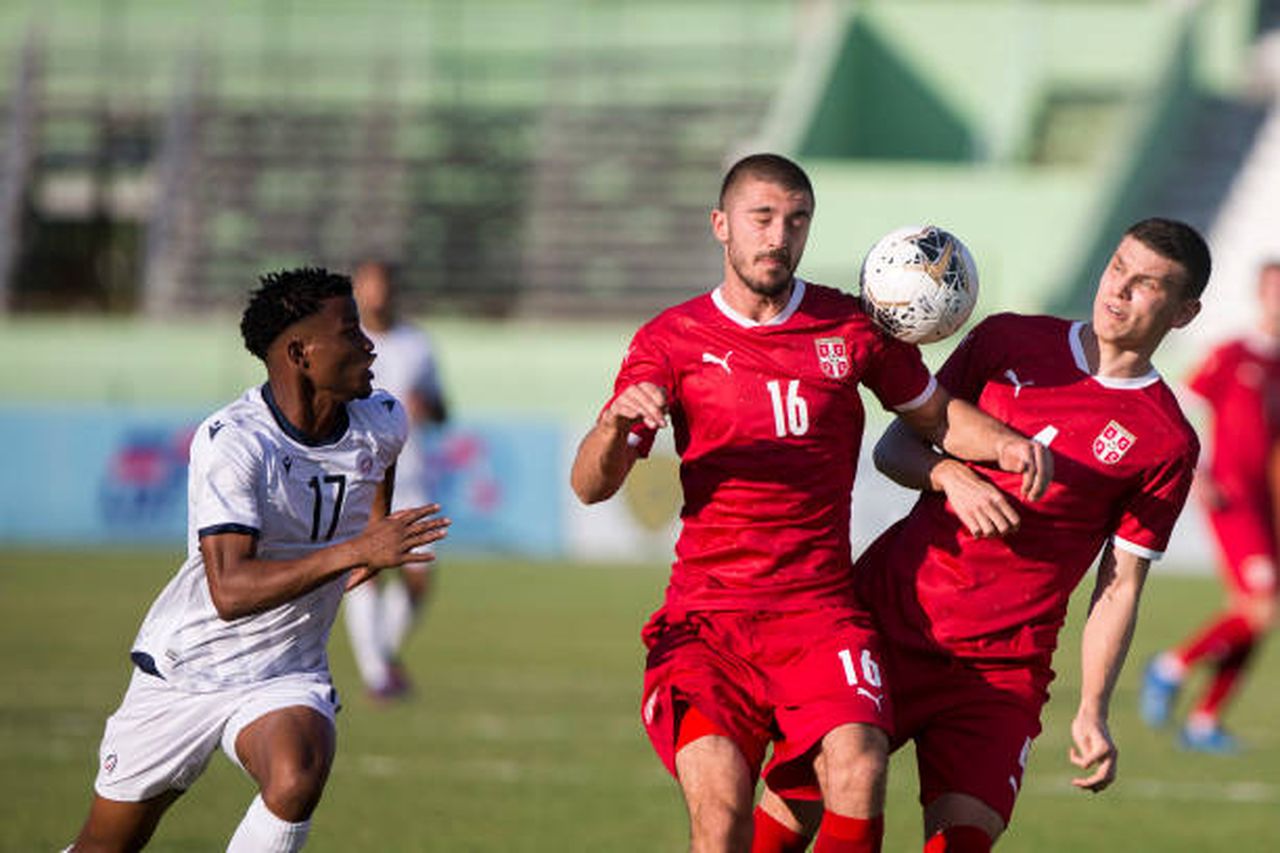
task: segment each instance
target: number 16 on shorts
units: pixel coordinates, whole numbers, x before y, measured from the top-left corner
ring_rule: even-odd
[[[847,684],[856,688],[859,695],[863,695],[870,699],[880,708],[883,695],[880,691],[882,684],[881,672],[869,649],[862,650],[860,657],[856,663],[852,652],[846,648],[838,651],[837,655],[843,668]]]

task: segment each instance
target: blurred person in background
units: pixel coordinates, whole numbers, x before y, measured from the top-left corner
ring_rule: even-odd
[[[253,779],[259,789],[226,849],[235,853],[300,850],[335,756],[337,702],[325,646],[345,588],[393,566],[429,562],[434,555],[417,550],[444,537],[447,520],[433,516],[440,507],[430,505],[388,514],[395,463],[408,432],[408,416],[390,395],[372,390],[373,345],[362,332],[349,278],[318,269],[297,269],[263,276],[240,321],[245,347],[266,365],[267,381],[211,415],[199,426],[190,451],[188,558],[152,605],[132,646],[133,673],[126,695],[104,729],[91,809],[72,849],[79,851],[138,850],[147,843],[165,810],[200,776],[218,747]]]
[[[1196,489],[1218,543],[1221,573],[1227,592],[1227,606],[1177,647],[1162,652],[1147,665],[1141,693],[1141,713],[1148,724],[1159,727],[1169,722],[1179,689],[1190,670],[1201,664],[1211,667],[1212,675],[1180,731],[1180,742],[1189,749],[1220,753],[1237,751],[1239,743],[1221,725],[1222,712],[1243,684],[1246,666],[1275,622],[1277,581],[1277,475],[1280,469],[1280,311],[1280,261],[1270,261],[1259,270],[1259,323],[1248,335],[1217,347],[1190,377],[1187,386],[1209,405],[1211,461],[1197,473]]]
[[[576,494],[587,505],[612,497],[670,419],[681,458],[682,527],[664,603],[642,632],[648,652],[641,716],[654,749],[679,784],[688,808],[692,851],[743,851],[777,825],[752,811],[754,790],[768,746],[774,749],[764,776],[775,786],[819,786],[823,808],[816,850],[826,853],[880,849],[890,709],[880,677],[878,640],[851,593],[850,499],[865,419],[858,386],[864,385],[923,436],[961,456],[987,459],[1020,478],[1024,497],[1042,494],[1053,470],[1047,451],[941,391],[915,346],[892,338],[875,326],[855,296],[796,277],[814,209],[812,185],[800,166],[778,155],[759,154],[740,159],[725,175],[710,226],[723,251],[724,279],[717,287],[658,315],[635,334],[615,381],[615,392],[578,448],[570,479]]]
[[[1090,322],[1000,313],[975,326],[937,374],[943,388],[1053,449],[1055,479],[1035,506],[1017,500],[1018,479],[987,465],[957,460],[922,443],[899,418],[875,447],[875,465],[895,482],[923,492],[908,515],[870,544],[853,569],[858,592],[881,634],[895,728],[894,748],[914,741],[926,853],[986,853],[1007,828],[1054,674],[1051,663],[1072,594],[1102,552],[1081,644],[1081,685],[1068,758],[1083,772],[1071,784],[1094,793],[1107,789],[1117,774],[1117,752],[1108,725],[1111,698],[1134,630],[1142,587],[1151,562],[1161,557],[1191,487],[1200,446],[1172,393],[1150,361],[1167,333],[1195,318],[1211,267],[1208,246],[1192,227],[1172,220],[1147,219],[1128,228],[1098,282]],[[815,823],[812,789],[806,798],[781,798],[770,789],[761,805],[797,834],[790,845],[755,846],[755,853],[802,852]]]
[[[355,270],[354,291],[365,333],[373,341],[378,357],[373,369],[375,386],[390,393],[402,403],[409,417],[410,434],[398,461],[391,510],[426,504],[429,498],[429,473],[420,433],[421,427],[443,425],[448,414],[438,374],[437,361],[431,339],[424,331],[399,317],[396,272],[392,266],[382,261],[365,261]],[[368,695],[381,702],[406,696],[411,686],[399,657],[403,644],[427,601],[434,565],[423,563],[409,565],[400,571],[383,573],[374,581],[355,588],[346,597],[344,619],[358,670]]]

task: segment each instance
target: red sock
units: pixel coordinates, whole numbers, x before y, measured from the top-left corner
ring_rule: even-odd
[[[774,818],[761,807],[757,806],[753,813],[754,832],[753,837],[752,853],[804,853],[808,846],[809,840],[807,836],[793,831]]]
[[[933,835],[924,846],[924,853],[987,853],[991,851],[993,842],[986,832],[976,826],[956,825],[945,829]]]
[[[863,819],[844,816],[825,810],[812,853],[880,853],[884,829],[883,816],[879,815],[869,819]]]
[[[1240,615],[1228,613],[1213,621],[1183,647],[1176,652],[1177,657],[1187,666],[1193,665],[1204,658],[1209,657],[1220,660],[1227,658],[1244,647],[1252,646],[1255,641],[1255,633],[1247,621]]]
[[[1216,719],[1220,714],[1220,710],[1233,693],[1240,681],[1255,645],[1251,644],[1238,649],[1220,661],[1205,695],[1191,713]]]

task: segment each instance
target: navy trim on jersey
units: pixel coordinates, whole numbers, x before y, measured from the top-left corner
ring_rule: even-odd
[[[260,389],[262,397],[277,424],[288,437],[301,444],[312,447],[319,447],[332,445],[338,443],[345,435],[349,426],[349,418],[346,405],[340,410],[338,420],[330,434],[317,439],[313,439],[304,434],[288,420],[278,407],[268,383],[264,383]]]
[[[198,538],[202,538],[206,536],[227,533],[237,533],[249,535],[256,537],[260,535],[260,531],[256,528],[246,525],[234,523],[226,523],[205,527],[198,530]]]
[[[163,677],[159,671],[152,656],[146,652],[136,651],[130,652],[130,659],[138,669],[147,674],[162,679]]]

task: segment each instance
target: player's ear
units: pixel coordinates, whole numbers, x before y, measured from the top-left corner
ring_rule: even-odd
[[[712,210],[710,214],[710,220],[713,233],[718,242],[722,244],[727,244],[729,236],[727,215],[723,209],[717,207]]]
[[[1182,301],[1176,313],[1172,324],[1172,328],[1182,328],[1186,326],[1197,316],[1201,309],[1203,303],[1198,299],[1188,299]]]
[[[289,362],[296,367],[304,369],[310,366],[306,355],[306,349],[304,341],[300,338],[294,337],[288,340],[285,350]]]

